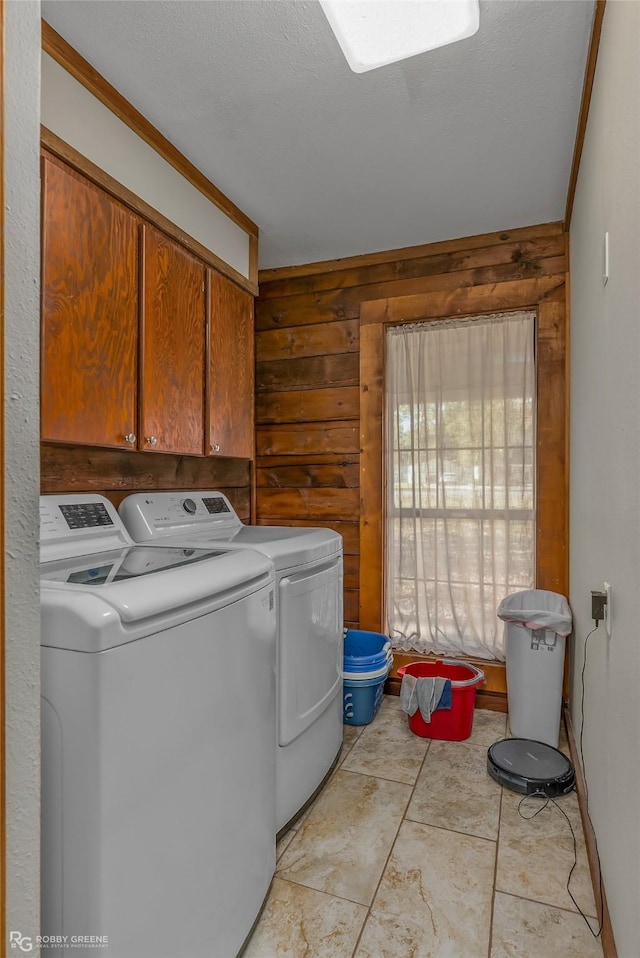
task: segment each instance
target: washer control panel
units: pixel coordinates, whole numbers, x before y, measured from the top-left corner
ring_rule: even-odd
[[[230,513],[230,508],[226,501],[220,496],[216,497],[203,497],[202,501],[209,514],[217,514]]]
[[[120,505],[119,513],[127,529],[136,541],[145,541],[154,537],[192,531],[211,533],[211,537],[224,538],[232,535],[243,525],[229,501],[221,492],[197,492],[191,490],[182,492],[140,493],[127,496]]]
[[[70,530],[78,529],[111,526],[115,525],[113,519],[109,514],[104,504],[99,502],[84,503],[61,504],[59,507],[61,512]]]
[[[131,540],[114,506],[104,496],[88,493],[60,495],[45,495],[40,497],[40,524],[41,560],[46,561],[72,554],[81,555],[93,551],[106,551],[131,544]]]

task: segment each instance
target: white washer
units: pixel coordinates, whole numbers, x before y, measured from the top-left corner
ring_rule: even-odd
[[[276,825],[279,832],[303,806],[325,778],[341,748],[343,717],[342,680],[343,586],[342,537],[330,529],[244,525],[222,492],[188,492],[135,494],[125,498],[118,509],[130,533],[136,541],[171,541],[185,545],[216,545],[246,551],[257,550],[274,561],[276,572],[277,647],[276,660],[276,701],[277,723],[276,767]]]
[[[273,564],[261,554],[155,545],[134,546],[113,506],[98,494],[41,497],[42,715],[42,935],[67,936],[67,947],[47,948],[47,955],[103,955],[109,958],[164,958],[237,955],[251,930],[268,891],[275,866],[275,764],[272,744],[275,725],[275,612]],[[78,946],[71,936],[108,936],[108,947]]]

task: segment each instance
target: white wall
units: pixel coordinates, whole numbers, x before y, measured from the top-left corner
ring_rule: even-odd
[[[39,683],[40,651],[38,588],[39,398],[39,92],[40,70],[40,2],[7,2],[6,8],[5,83],[6,94],[5,115],[5,439],[6,687],[7,803],[7,928],[32,937],[39,933],[39,871],[40,687]]]
[[[245,277],[249,276],[249,235],[208,199],[49,55],[43,52],[41,108],[42,124],[174,223]]]
[[[584,715],[584,753],[591,816],[598,840],[608,901],[619,957],[637,956],[640,939],[640,54],[640,2],[625,0],[607,0],[600,49],[570,231],[571,251],[571,602],[574,613],[574,656],[572,690],[572,717],[577,736],[581,726],[581,672],[585,637],[590,628],[590,591],[609,581],[612,587],[612,635],[609,639],[602,624],[588,642]],[[602,245],[605,230],[610,235],[610,279],[605,287],[602,282]]]

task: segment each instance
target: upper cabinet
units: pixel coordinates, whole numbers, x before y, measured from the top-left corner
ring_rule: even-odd
[[[149,452],[252,458],[254,439],[254,353],[253,296],[209,266],[197,256],[83,176],[48,154],[43,157],[42,436],[47,441],[128,448]]]
[[[42,304],[43,314],[42,347],[42,439],[129,448],[136,441],[137,405],[138,277],[138,224],[135,216],[100,189],[51,158],[42,159],[43,233]]]
[[[196,258],[152,226],[143,226],[143,303],[141,333],[141,437],[140,448],[182,454],[202,455],[204,439],[205,279],[205,268]]]
[[[213,270],[208,270],[209,298],[209,354],[208,358],[209,400],[208,404],[209,420],[208,453],[218,455],[245,458],[254,458],[254,304],[253,297]]]

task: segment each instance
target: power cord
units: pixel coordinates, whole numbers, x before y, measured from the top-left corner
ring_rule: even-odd
[[[596,834],[590,815],[589,809],[588,788],[583,747],[583,739],[585,723],[584,709],[585,695],[585,674],[587,658],[588,641],[592,634],[598,629],[601,619],[597,618],[595,627],[586,635],[583,650],[583,664],[581,672],[581,721],[579,741],[579,749],[585,792],[585,810],[594,839],[598,867],[600,910],[598,936],[602,931],[604,915],[604,907],[602,873],[601,863]]]
[[[579,741],[579,749],[582,768],[585,785],[585,796],[588,806],[588,790],[583,751],[584,715],[585,687],[585,673],[587,661],[587,653],[588,641],[591,636],[599,628],[599,621],[597,621],[595,626],[587,635],[585,639],[583,651],[583,664],[581,672],[581,723]]]
[[[557,803],[555,799],[549,797],[542,791],[537,791],[524,796],[518,804],[518,813],[523,820],[529,821],[533,819],[551,804],[562,814],[569,826],[572,838],[574,859],[566,883],[566,890],[577,910],[582,917],[593,937],[598,939],[602,930],[602,920],[598,918],[598,931],[593,930],[589,917],[583,911],[578,904],[570,888],[570,882],[574,871],[577,866],[577,844],[575,832],[570,819],[562,807]],[[544,802],[536,810],[532,815],[525,815],[522,809],[524,804],[527,800],[534,798],[543,798]]]
[[[518,813],[522,819],[530,821],[551,804],[563,815],[569,826],[573,843],[574,860],[567,879],[566,889],[577,910],[583,918],[593,937],[599,939],[603,926],[603,908],[602,873],[597,840],[588,809],[588,789],[586,779],[586,773],[583,749],[585,686],[585,674],[587,659],[588,640],[598,627],[600,619],[596,619],[596,626],[588,633],[585,639],[583,653],[583,664],[581,674],[581,726],[579,740],[579,750],[585,788],[585,809],[594,837],[598,867],[600,908],[601,913],[598,917],[598,930],[594,930],[588,917],[579,906],[570,889],[570,882],[574,871],[577,866],[577,845],[575,832],[570,819],[562,807],[553,799],[549,797],[542,791],[537,791],[523,797],[518,806]],[[525,815],[523,809],[524,803],[530,798],[542,798],[546,801],[531,815]]]

